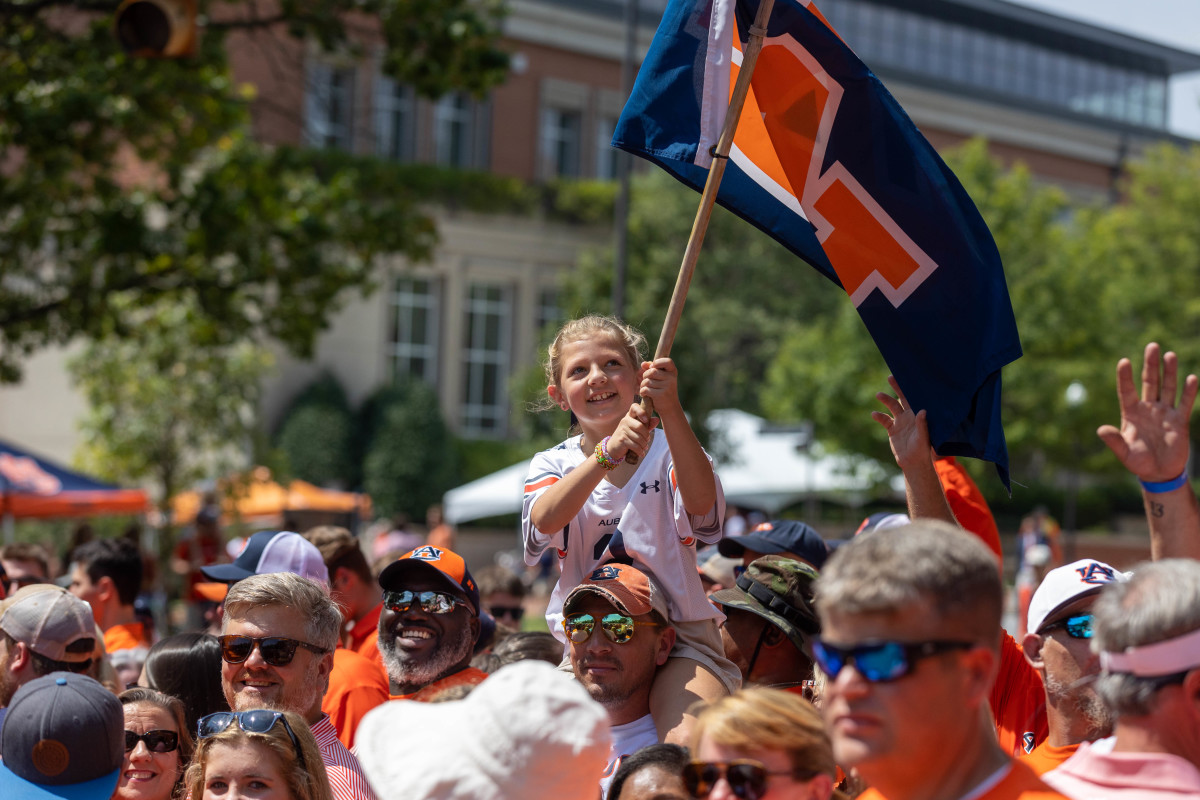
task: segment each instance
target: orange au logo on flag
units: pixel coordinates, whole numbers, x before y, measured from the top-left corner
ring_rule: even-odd
[[[1020,356],[1021,349],[1000,258],[988,228],[963,187],[874,74],[828,24],[814,4],[803,0],[775,0],[716,201],[769,234],[847,293],[910,402],[926,411],[931,437],[939,454],[980,457],[992,461],[1007,484],[1007,453],[1000,417],[1000,369]],[[615,130],[612,144],[648,159],[697,191],[704,186],[742,62],[742,50],[759,7],[759,0],[670,0]]]

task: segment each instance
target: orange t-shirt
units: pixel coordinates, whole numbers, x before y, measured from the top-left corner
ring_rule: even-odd
[[[970,794],[972,800],[1070,800],[1066,796],[1057,792],[1046,784],[1027,766],[1019,762],[1014,761],[1004,776],[993,786],[979,795]],[[869,788],[859,796],[859,800],[889,800],[876,789]]]
[[[998,529],[989,507],[982,493],[970,476],[956,461],[954,457],[940,457],[933,462],[948,503],[957,520],[962,527],[978,536],[993,552],[1002,566],[1002,551]]]
[[[1045,740],[1031,752],[1020,757],[1020,761],[1030,766],[1036,774],[1040,776],[1058,767],[1075,753],[1081,745],[1077,743],[1059,747],[1052,746]]]
[[[389,695],[389,700],[413,700],[423,702],[431,700],[442,691],[460,685],[476,685],[482,682],[488,674],[476,668],[468,666],[462,670],[425,686],[415,692],[401,695]]]
[[[140,648],[148,649],[151,645],[146,636],[143,624],[138,622],[113,625],[104,632],[105,651],[110,655],[123,650],[132,650]]]
[[[1010,634],[1003,632],[1001,644],[1001,665],[989,699],[1000,745],[1005,752],[1015,757],[1029,753],[1048,736],[1048,724],[1046,715],[1044,687],[1039,673],[1025,660],[1023,651]]]
[[[385,674],[380,667],[370,660],[351,650],[340,648],[334,651],[328,689],[322,701],[322,711],[327,714],[338,735],[339,739],[348,750],[353,747],[356,730],[363,717],[371,710],[388,699],[388,682]]]
[[[362,618],[354,623],[347,633],[349,640],[348,648],[383,667],[382,661],[377,642],[378,638],[378,623],[382,608],[382,603],[380,603]]]

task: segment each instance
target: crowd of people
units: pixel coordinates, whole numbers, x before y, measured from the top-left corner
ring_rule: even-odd
[[[255,533],[230,563],[205,563],[187,592],[217,607],[188,631],[157,639],[136,604],[145,561],[129,540],[94,539],[75,548],[60,586],[35,545],[11,546],[0,556],[0,797],[81,800],[526,800],[681,800],[687,798],[758,800],[1055,800],[1200,798],[1200,505],[1187,478],[1189,421],[1199,385],[1195,375],[1181,381],[1176,357],[1148,344],[1139,393],[1128,359],[1116,367],[1121,422],[1097,433],[1143,488],[1152,560],[1126,571],[1088,557],[1046,570],[1032,589],[1017,637],[1001,628],[1004,590],[999,533],[976,488],[958,464],[933,453],[922,411],[912,409],[895,380],[875,413],[905,479],[907,510],[870,516],[851,539],[831,544],[805,522],[775,519],[728,534],[721,485],[679,402],[677,369],[670,359],[642,360],[640,335],[616,320],[589,316],[564,325],[547,358],[548,400],[572,417],[569,438],[533,458],[525,488],[521,532],[531,568],[551,553],[561,567],[546,610],[546,630],[526,630],[525,582],[497,565],[479,565],[476,576],[445,534],[375,563],[374,544],[338,527]]]

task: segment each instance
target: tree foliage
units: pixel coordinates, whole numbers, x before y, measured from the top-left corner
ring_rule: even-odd
[[[383,387],[368,399],[360,413],[366,428],[364,435],[363,488],[371,496],[376,512],[387,516],[401,511],[411,519],[424,519],[428,507],[441,501],[443,494],[455,485],[458,474],[454,441],[443,419],[435,392],[421,380],[410,380]]]
[[[274,360],[267,349],[248,341],[223,347],[197,347],[190,336],[189,309],[176,303],[147,309],[123,309],[132,334],[91,342],[69,362],[69,368],[90,409],[80,425],[83,439],[79,459],[88,471],[114,481],[152,481],[164,511],[168,499],[200,478],[244,465],[244,449],[256,427],[261,379]]]
[[[230,33],[246,33],[239,46],[256,47],[267,37],[316,41],[326,52],[361,54],[362,30],[377,30],[384,40],[383,70],[429,97],[455,88],[480,93],[504,78],[508,57],[495,46],[502,12],[498,0],[286,0],[276,5],[198,3],[205,24],[196,57],[177,61],[133,59],[120,52],[111,25],[119,0],[50,0],[34,3],[3,2],[0,24],[0,263],[0,381],[18,380],[22,356],[45,345],[132,334],[124,309],[172,302],[187,306],[197,345],[227,346],[247,336],[270,335],[303,356],[350,289],[371,289],[372,261],[379,253],[398,253],[417,260],[427,255],[434,241],[433,224],[416,208],[417,196],[403,187],[370,181],[370,159],[318,174],[312,153],[257,144],[248,134],[254,90],[233,81],[225,47]]]
[[[285,454],[291,475],[320,486],[350,488],[358,484],[359,467],[355,451],[356,420],[350,408],[344,389],[331,373],[325,372],[299,393],[285,414],[276,436],[276,446]]]

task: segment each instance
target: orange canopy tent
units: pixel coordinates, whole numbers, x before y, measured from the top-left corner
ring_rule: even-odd
[[[237,517],[246,522],[275,522],[293,512],[310,511],[355,514],[361,519],[370,519],[372,504],[369,496],[361,493],[324,489],[304,481],[294,479],[286,487],[273,480],[269,468],[257,467],[249,473],[249,478],[229,479],[223,482],[227,488],[222,499],[222,517],[227,522]],[[177,495],[171,502],[173,521],[179,524],[187,524],[194,520],[204,501],[202,492],[191,491]]]

